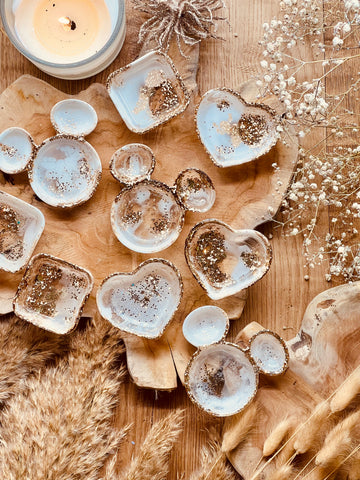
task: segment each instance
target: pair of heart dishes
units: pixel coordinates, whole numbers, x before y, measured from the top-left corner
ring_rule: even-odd
[[[112,204],[111,222],[114,233],[123,244],[134,251],[149,253],[161,251],[176,241],[182,229],[186,210],[204,212],[211,208],[215,200],[215,190],[210,178],[200,170],[188,169],[180,173],[173,187],[149,179],[155,167],[155,157],[146,145],[132,144],[122,148],[114,154],[110,166],[113,176],[125,186]],[[66,100],[54,106],[50,117],[58,134],[36,147],[29,133],[19,128],[10,128],[1,134],[0,170],[13,174],[27,169],[31,187],[40,199],[54,207],[73,207],[87,201],[96,189],[101,175],[101,162],[95,150],[84,138],[93,131],[97,123],[97,114],[91,106],[78,100]],[[271,253],[267,239],[256,231],[235,231],[219,220],[207,220],[195,226],[186,240],[186,259],[194,276],[212,299],[216,300],[234,294],[261,278],[270,267]],[[162,259],[152,259],[140,265],[133,274],[114,274],[104,280],[98,292],[97,303],[101,314],[123,331],[148,338],[159,338],[172,318],[181,300],[182,290],[181,276],[174,265]],[[237,95],[224,88],[206,93],[196,111],[197,133],[213,161],[220,167],[248,161],[266,152],[277,141],[274,117],[266,107],[250,107]],[[152,52],[115,73],[108,80],[108,91],[128,127],[142,133],[182,112],[187,107],[188,97],[185,87],[169,58],[158,52]],[[61,333],[69,332],[76,324],[83,305],[93,286],[92,275],[85,270],[45,254],[41,254],[31,259],[13,305],[18,315],[44,328]],[[0,196],[0,221],[1,225],[0,268],[17,272],[27,264],[44,228],[44,218],[39,210],[1,191]]]

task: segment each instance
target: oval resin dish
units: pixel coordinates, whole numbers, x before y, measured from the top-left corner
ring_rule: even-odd
[[[274,112],[265,105],[248,104],[238,93],[226,88],[209,90],[202,98],[196,113],[196,124],[199,137],[212,160],[219,167],[229,167],[242,164],[253,160],[268,152],[278,139],[278,134],[277,130],[278,122]]]
[[[196,351],[185,370],[185,385],[190,398],[194,403],[207,412],[215,416],[223,417],[233,415],[239,412],[249,404],[256,394],[258,386],[258,373],[248,353],[240,349],[237,345],[225,342],[211,345]]]
[[[224,340],[229,329],[230,322],[226,312],[217,306],[208,305],[193,310],[185,319],[183,325],[183,332],[184,336],[189,343],[198,348]]]
[[[182,280],[179,272],[172,263],[162,259],[150,259],[140,264],[135,271],[128,273],[116,273],[111,275],[104,280],[98,290],[96,300],[100,315],[122,331],[146,338],[155,339],[160,337],[171,320],[179,305],[182,297],[183,287]]]
[[[50,115],[51,121],[55,129],[58,133],[80,137],[88,136],[97,126],[98,118],[95,110],[89,103],[76,99],[67,99],[57,103],[52,109]]]
[[[2,132],[0,136],[0,170],[8,174],[16,174],[25,170],[33,156],[35,151],[35,145],[32,138],[26,130],[16,127],[11,127]]]
[[[258,367],[260,372],[267,375],[274,376],[284,373],[288,367],[289,353],[286,345],[283,339],[277,333],[267,330],[263,330],[254,335],[249,342],[249,352]]]

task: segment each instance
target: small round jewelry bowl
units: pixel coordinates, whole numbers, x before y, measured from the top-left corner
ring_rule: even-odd
[[[213,184],[209,176],[204,172],[198,169],[193,168],[189,168],[182,171],[178,176],[175,183],[175,190],[178,197],[184,206],[186,210],[197,212],[206,212],[210,210],[214,204],[216,197],[216,192]]]
[[[259,371],[264,374],[272,376],[279,375],[285,372],[288,368],[289,354],[287,347],[283,339],[276,333],[268,330],[264,330],[257,333],[250,339],[249,346],[249,352],[258,367]]]
[[[132,186],[124,188],[116,198],[112,205],[111,214],[111,223],[114,233],[120,242],[131,250],[142,253],[153,253],[166,249],[176,241],[182,229],[184,221],[184,209],[170,187],[163,183],[150,180],[145,180]]]
[[[21,318],[39,327],[58,334],[66,334],[75,328],[81,315],[82,309],[93,287],[94,282],[91,273],[82,268],[47,254],[38,254],[32,258],[26,270],[23,278],[18,288],[14,301],[14,313]]]
[[[68,135],[62,134],[46,140],[38,147],[35,157],[30,163],[29,172],[28,172],[30,184],[36,195],[43,201],[51,206],[64,208],[77,206],[87,201],[93,194],[101,178],[102,166],[99,156],[93,147],[83,139]]]
[[[116,327],[125,332],[149,339],[155,339],[160,337],[173,317],[181,301],[183,288],[182,280],[179,271],[172,263],[162,259],[150,259],[140,264],[135,271],[128,273],[115,273],[106,278],[102,283],[97,293],[97,304],[100,314]]]
[[[70,135],[77,137],[83,137],[89,135],[96,127],[98,119],[95,109],[88,103],[77,99],[67,99],[57,103],[52,109],[50,115],[51,121],[56,131],[61,134]]]
[[[189,396],[192,401],[206,412],[219,417],[231,416],[239,412],[247,406],[256,394],[258,387],[258,373],[253,361],[248,353],[235,344],[225,342],[211,345],[196,351],[189,363],[185,372],[185,385]]]
[[[0,170],[8,174],[16,174],[24,171],[27,167],[34,154],[35,149],[35,145],[32,138],[26,130],[16,127],[12,127],[3,131],[0,136]]]
[[[151,149],[147,145],[137,144],[128,144],[117,150],[112,157],[110,164],[110,171],[114,178],[120,182],[127,185],[132,185],[143,180],[148,179],[148,181],[155,167],[155,157]]]
[[[193,310],[185,319],[183,325],[183,334],[187,341],[197,348],[219,342],[224,340],[229,329],[229,319],[225,311],[216,306],[208,305]]]

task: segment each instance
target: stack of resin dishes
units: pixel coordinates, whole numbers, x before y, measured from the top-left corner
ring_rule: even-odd
[[[6,173],[17,173],[27,170],[30,184],[35,194],[43,201],[49,205],[63,208],[77,206],[87,201],[93,194],[100,180],[102,168],[100,159],[95,149],[83,138],[94,130],[97,124],[97,115],[93,107],[83,101],[71,99],[58,102],[51,111],[51,121],[58,134],[46,140],[39,146],[35,146],[31,137],[25,130],[18,128],[11,128],[4,131],[0,137],[1,150],[0,155],[0,170]]]
[[[107,82],[107,88],[111,99],[128,128],[135,133],[144,133],[160,125],[183,112],[189,104],[189,95],[180,76],[170,58],[165,54],[159,51],[152,51],[110,75]]]
[[[170,187],[164,183],[150,179],[155,166],[155,156],[148,146],[140,144],[129,144],[116,151],[110,163],[111,174],[125,186],[113,202],[111,210],[111,223],[114,233],[120,242],[131,250],[142,253],[153,253],[166,249],[176,241],[183,227],[185,212],[188,210],[196,212],[206,212],[213,206],[215,199],[215,190],[211,180],[203,171],[192,168],[185,170],[178,175],[174,187]]]
[[[183,324],[183,332],[186,339],[197,348],[188,365],[185,372],[185,385],[189,396],[194,403],[211,415],[222,417],[234,415],[244,409],[254,398],[258,389],[259,373],[272,376],[284,374],[288,366],[289,354],[284,341],[275,333],[268,330],[260,331],[251,338],[248,347],[244,349],[235,344],[224,341],[228,330],[229,321],[225,312],[218,307],[206,306],[195,310],[188,315]]]

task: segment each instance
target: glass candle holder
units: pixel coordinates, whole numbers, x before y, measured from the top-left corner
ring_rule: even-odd
[[[98,73],[107,67],[118,55],[124,42],[126,32],[125,11],[125,0],[103,0],[101,8],[105,8],[108,19],[108,25],[103,23],[104,16],[102,11],[96,11],[100,4],[100,1],[82,0],[79,4],[65,0],[59,0],[48,3],[48,9],[44,0],[0,0],[0,12],[4,28],[12,44],[27,58],[40,69],[50,75],[64,79],[80,79],[89,77]],[[95,17],[100,18],[98,42],[94,49],[84,47],[82,52],[81,35],[95,36],[93,26],[90,22],[89,7],[93,12]],[[65,50],[57,53],[54,41],[57,31],[60,38],[63,34]],[[49,47],[51,41],[54,54],[44,53],[47,46],[43,39],[49,34]],[[72,8],[77,9],[75,14],[77,22],[72,20],[71,15]],[[72,48],[72,42],[75,36],[73,32],[76,28],[76,48]],[[19,14],[22,13],[21,24],[25,26],[20,30],[19,23]],[[31,22],[35,22],[37,28],[32,28]],[[39,33],[44,34],[44,38],[39,38]],[[43,51],[39,39],[45,47]],[[85,11],[82,17],[81,6]],[[25,12],[19,12],[23,7]],[[27,27],[31,35],[27,34]],[[33,35],[33,42],[29,36]],[[84,34],[80,29],[84,29]]]

